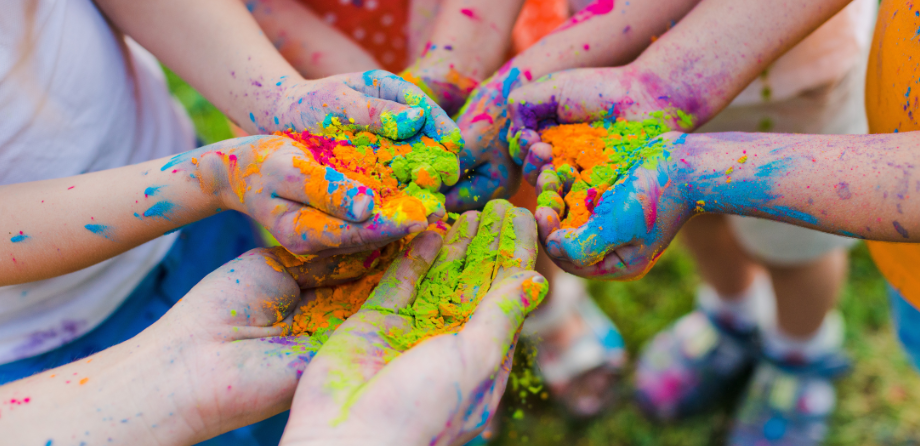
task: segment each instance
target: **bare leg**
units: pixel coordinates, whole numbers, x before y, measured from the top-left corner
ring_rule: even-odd
[[[777,309],[777,326],[784,333],[793,338],[807,339],[818,330],[826,314],[835,306],[846,277],[848,268],[848,258],[845,249],[837,249],[809,263],[790,267],[767,266],[775,290]]]
[[[702,214],[691,219],[682,229],[683,241],[689,249],[697,264],[700,274],[704,281],[713,286],[720,296],[737,296],[749,287],[762,267],[748,257],[735,239],[724,216],[713,214]]]

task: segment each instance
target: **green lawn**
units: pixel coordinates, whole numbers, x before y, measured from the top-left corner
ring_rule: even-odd
[[[828,445],[920,445],[920,376],[909,366],[892,333],[883,281],[873,264],[864,245],[860,244],[851,253],[851,272],[840,306],[847,321],[847,348],[855,361],[854,372],[838,383],[839,404],[833,419]],[[620,405],[592,422],[579,424],[569,423],[560,411],[550,403],[532,397],[522,404],[511,392],[505,398],[510,407],[524,409],[523,419],[512,419],[510,413],[503,416],[501,432],[493,445],[709,445],[721,443],[731,420],[728,408],[672,425],[661,425],[649,422],[628,401],[629,381],[620,384],[624,399]],[[592,288],[599,304],[619,326],[632,356],[654,334],[691,309],[694,290],[699,280],[692,262],[680,243],[675,243],[646,277],[640,281],[624,283],[595,283]],[[221,113],[172,73],[167,73],[171,90],[189,111],[201,139],[208,143],[231,137],[227,122]]]

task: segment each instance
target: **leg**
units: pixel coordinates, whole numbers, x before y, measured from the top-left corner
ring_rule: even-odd
[[[719,296],[731,298],[739,295],[751,286],[757,273],[763,271],[761,267],[747,256],[729,229],[725,216],[712,214],[703,214],[692,218],[682,229],[683,240],[695,260],[702,279],[713,287]]]
[[[767,266],[775,292],[777,312],[777,329],[793,338],[806,339],[811,337],[820,327],[827,313],[835,307],[838,297],[847,275],[848,259],[846,250],[838,248],[809,263],[792,266]]]

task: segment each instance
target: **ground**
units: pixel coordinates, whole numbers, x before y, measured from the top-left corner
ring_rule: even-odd
[[[846,346],[855,364],[853,372],[837,384],[839,403],[833,417],[827,446],[920,445],[920,374],[909,365],[892,332],[883,280],[874,266],[864,245],[860,244],[851,251],[851,273],[839,306],[847,322]],[[629,372],[621,386],[622,403],[594,421],[583,423],[571,423],[551,402],[530,396],[523,405],[512,394],[506,394],[505,400],[511,408],[523,408],[523,418],[512,419],[510,410],[503,414],[500,433],[491,444],[506,446],[523,444],[539,446],[548,445],[598,446],[603,445],[721,445],[731,420],[729,407],[673,425],[659,425],[646,420],[629,401],[629,381]],[[646,277],[640,281],[621,283],[594,283],[591,288],[600,306],[617,323],[625,339],[631,357],[656,333],[692,308],[694,292],[699,280],[692,261],[679,243],[675,243]],[[209,143],[232,137],[227,122],[221,113],[172,73],[167,73],[171,90],[187,109],[203,142]]]

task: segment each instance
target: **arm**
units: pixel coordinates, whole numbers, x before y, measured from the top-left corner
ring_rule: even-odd
[[[420,105],[414,99],[420,92],[417,88],[388,73],[373,71],[307,81],[273,47],[243,3],[237,0],[206,0],[190,2],[179,0],[162,0],[143,2],[127,0],[100,0],[97,4],[119,29],[136,40],[187,81],[248,133],[267,133],[287,129],[321,131],[326,119],[334,115],[353,124],[394,139],[406,139],[421,130],[438,141],[456,128],[434,103],[419,95],[432,113],[405,104]],[[385,125],[388,120],[397,124],[392,128]],[[422,129],[426,121],[432,128]]]
[[[0,284],[24,283],[75,271],[116,255],[185,225],[227,209],[234,209],[248,214],[268,229],[285,246],[295,253],[329,255],[352,248],[373,249],[427,227],[427,221],[375,212],[373,191],[315,162],[311,156],[287,138],[278,136],[259,136],[224,141],[175,156],[110,170],[59,179],[0,186],[0,228],[8,235],[0,241]]]
[[[522,0],[496,2],[492,0],[444,0],[438,7],[438,12],[424,45],[424,49],[419,59],[400,75],[421,88],[450,114],[455,113],[473,90],[487,75],[497,69],[504,59],[509,47],[511,30],[523,4]]]
[[[920,158],[920,132],[877,135],[803,135],[734,133],[687,135],[668,134],[664,137],[673,143],[664,157],[635,167],[623,181],[604,193],[595,213],[586,225],[575,229],[558,230],[557,214],[545,208],[538,211],[542,234],[548,234],[547,251],[569,270],[584,275],[609,278],[633,278],[644,273],[670,242],[683,224],[696,213],[705,212],[742,215],[774,220],[851,237],[894,242],[920,242],[920,197],[915,195],[918,185],[911,173]],[[559,184],[550,170],[541,174],[541,184]]]
[[[306,79],[315,79],[338,74],[371,70],[380,68],[379,63],[365,50],[335,28],[328,24],[302,3],[296,0],[253,0],[244,2],[262,29],[284,58]]]
[[[678,20],[700,0],[636,1],[615,3],[611,0],[599,0],[577,14],[568,22],[511,60],[473,92],[461,111],[457,122],[467,143],[461,155],[461,170],[470,172],[470,176],[446,193],[448,208],[465,209],[480,207],[493,197],[511,196],[520,182],[520,173],[511,160],[522,158],[515,148],[529,143],[509,144],[507,135],[508,115],[508,98],[511,91],[552,72],[577,67],[618,65],[628,63],[646,48],[654,36],[664,33],[671,22]]]
[[[280,267],[281,259],[271,250],[252,250],[209,274],[154,324],[130,340],[67,365],[0,386],[0,427],[4,444],[106,444],[139,445],[194,444],[227,431],[259,421],[289,408],[298,380],[317,348],[308,336],[284,336],[284,324],[314,288],[333,286],[363,273],[368,254],[332,258],[286,269]]]
[[[591,121],[614,116],[637,121],[656,111],[679,111],[689,116],[683,119],[674,112],[671,121],[672,128],[690,131],[709,120],[722,109],[773,61],[844,7],[849,0],[826,0],[805,2],[766,1],[741,3],[730,0],[704,0],[673,28],[653,44],[636,60],[625,67],[575,70],[554,74],[548,78],[515,91],[513,95],[511,135],[521,132],[522,141],[532,142],[540,140],[533,131],[540,125]],[[539,162],[525,170],[536,172],[547,159],[540,157]],[[525,149],[519,158],[524,159],[528,154]]]

